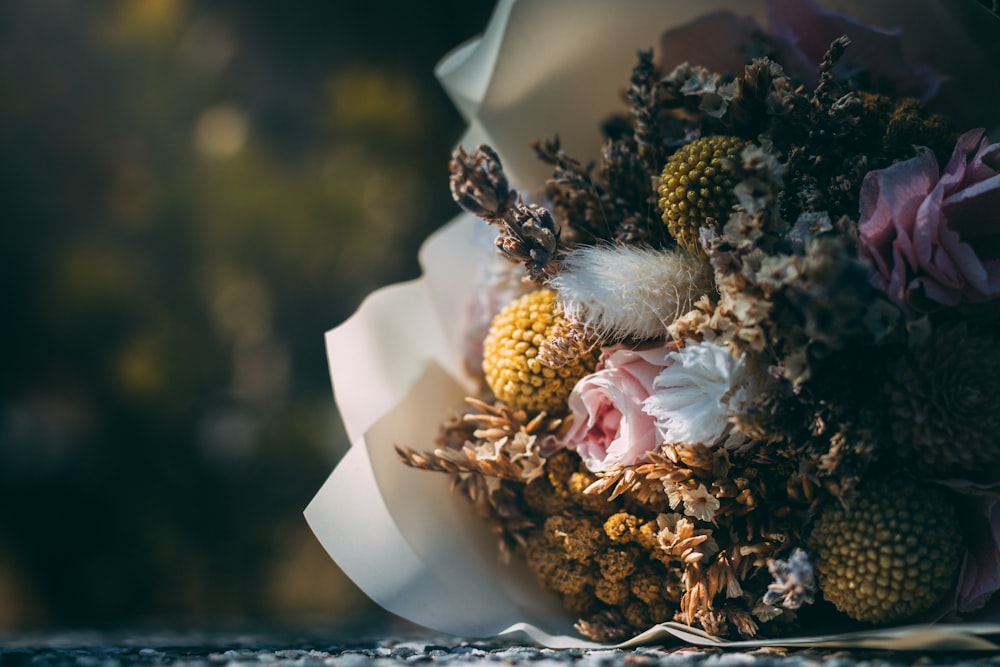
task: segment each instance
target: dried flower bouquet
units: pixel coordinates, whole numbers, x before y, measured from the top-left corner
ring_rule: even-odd
[[[600,160],[576,160],[554,135],[532,143],[534,153],[552,172],[540,187],[508,177],[500,153],[489,145],[456,149],[451,164],[451,191],[459,206],[488,224],[505,265],[481,258],[455,345],[470,379],[467,405],[443,421],[435,443],[395,442],[399,458],[413,468],[445,473],[494,534],[504,568],[526,567],[574,618],[576,631],[595,642],[618,642],[672,620],[718,638],[741,639],[963,618],[984,607],[1000,585],[1000,328],[1000,146],[966,118],[997,123],[988,114],[940,112],[934,101],[952,74],[907,58],[897,32],[875,28],[806,0],[768,0],[766,23],[729,11],[708,11],[665,32],[656,51],[639,51],[623,87],[621,111],[603,117]]]

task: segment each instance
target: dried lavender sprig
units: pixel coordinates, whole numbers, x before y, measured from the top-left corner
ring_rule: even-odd
[[[634,123],[634,139],[636,143],[639,160],[650,173],[655,173],[661,168],[664,161],[663,154],[663,142],[659,130],[659,106],[657,102],[658,84],[652,50],[638,51],[638,60],[632,71],[628,93],[628,99],[630,103],[630,113]]]
[[[453,199],[465,210],[488,221],[503,218],[517,201],[517,192],[510,189],[509,184],[498,156],[492,148],[486,145],[480,145],[472,154],[466,153],[461,146],[456,148],[449,163],[450,177],[449,183]]]
[[[555,255],[558,245],[558,235],[553,217],[548,210],[535,204],[524,204],[520,197],[516,205],[508,216],[499,221],[503,230],[496,240],[496,245],[508,260],[522,262],[527,269],[529,278],[534,282],[541,283],[556,272]]]
[[[555,212],[561,223],[565,241],[572,245],[579,243],[592,243],[598,240],[609,240],[613,234],[608,219],[608,212],[602,197],[604,190],[592,178],[593,163],[583,164],[570,156],[562,149],[560,139],[557,135],[550,139],[533,141],[531,146],[540,160],[554,168],[552,176],[545,183],[545,193],[555,206]]]
[[[819,66],[819,75],[820,79],[813,96],[817,100],[823,100],[830,97],[832,101],[839,96],[839,88],[836,83],[833,70],[836,64],[844,54],[851,41],[846,35],[842,35],[833,41],[824,56]]]
[[[553,217],[546,208],[533,204],[525,204],[516,190],[511,189],[498,155],[490,146],[480,145],[473,153],[468,153],[460,146],[454,151],[450,163],[450,187],[453,198],[462,208],[492,224],[499,226],[501,231],[496,240],[500,252],[511,261],[524,263],[531,280],[540,284],[555,271],[555,254],[558,247],[558,234]]]

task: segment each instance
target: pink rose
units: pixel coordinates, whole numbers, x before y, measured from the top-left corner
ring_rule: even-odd
[[[916,157],[867,174],[862,185],[859,232],[860,254],[871,261],[874,269],[873,282],[901,307],[911,312],[927,312],[940,307],[990,300],[1000,295],[1000,144],[986,144],[983,129],[968,131],[960,137],[943,174],[939,174],[937,161],[930,149],[922,148]]]
[[[580,380],[573,389],[568,402],[573,421],[562,442],[563,446],[577,452],[591,471],[604,471],[636,463],[645,453],[659,446],[655,420],[642,411],[642,404],[650,396],[654,380],[664,367],[667,350],[661,346],[641,351],[615,346],[604,350],[596,371]]]

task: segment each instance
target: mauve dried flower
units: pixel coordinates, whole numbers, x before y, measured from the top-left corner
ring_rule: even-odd
[[[706,67],[722,74],[738,75],[747,61],[764,56],[774,59],[798,82],[814,87],[818,82],[818,68],[831,42],[845,34],[856,46],[849,58],[840,62],[834,72],[839,80],[852,82],[876,92],[931,99],[946,78],[927,65],[908,61],[903,55],[900,29],[869,26],[839,12],[827,10],[811,0],[766,0],[768,23],[764,28],[751,18],[724,11],[709,13],[685,25],[666,31],[661,38],[661,67],[669,69],[683,62]]]
[[[941,485],[953,492],[953,499],[965,532],[967,551],[961,567],[954,604],[954,611],[960,614],[967,614],[982,608],[1000,588],[1000,483],[994,479],[987,483],[979,484],[964,479],[942,480]]]
[[[859,233],[859,252],[873,264],[873,282],[901,307],[910,312],[928,312],[941,307],[988,301],[1000,296],[1000,144],[987,144],[983,129],[968,131],[960,137],[943,172],[939,172],[938,163],[930,149],[923,148],[916,157],[866,175],[862,188]]]
[[[826,10],[812,0],[767,0],[769,33],[776,38],[779,62],[807,84],[814,84],[817,68],[832,41],[844,35],[854,44],[849,58],[838,62],[835,73],[838,79],[853,81],[870,90],[900,96],[911,96],[926,101],[935,95],[945,77],[927,65],[908,62],[902,53],[901,28],[885,29],[867,25],[842,13]]]
[[[796,547],[787,560],[775,559],[768,559],[768,569],[774,580],[768,587],[767,591],[762,600],[765,605],[780,607],[787,609],[795,610],[804,605],[813,604],[816,588],[813,566],[806,551]]]

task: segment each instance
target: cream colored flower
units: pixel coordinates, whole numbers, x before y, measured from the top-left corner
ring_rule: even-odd
[[[715,555],[719,549],[710,529],[697,529],[691,520],[678,513],[660,514],[656,518],[658,528],[657,541],[661,549],[686,563],[699,561],[704,558]]]
[[[698,484],[697,488],[691,489],[686,488],[681,491],[685,514],[705,522],[714,522],[715,512],[720,508],[720,501],[710,493],[704,484]]]

